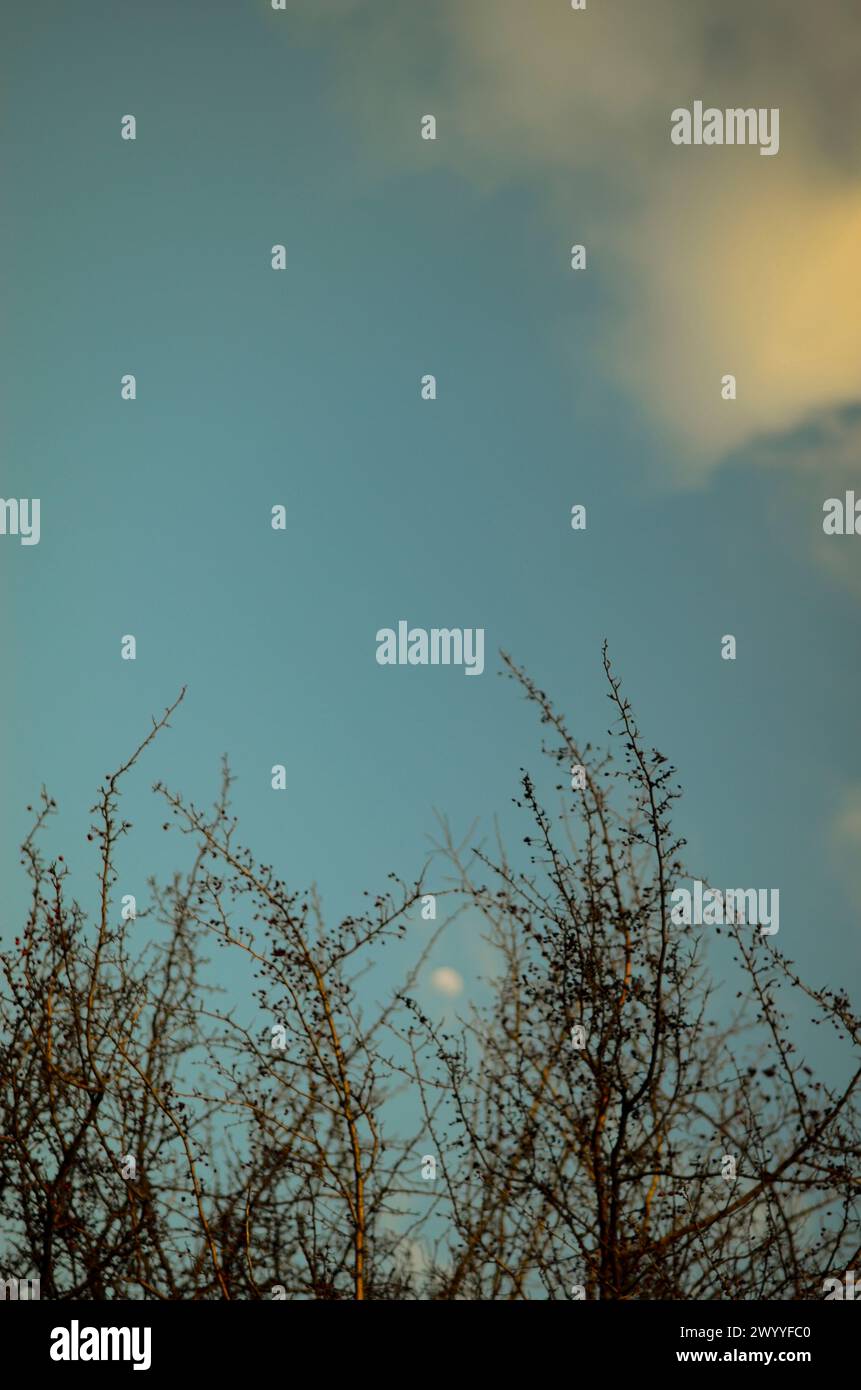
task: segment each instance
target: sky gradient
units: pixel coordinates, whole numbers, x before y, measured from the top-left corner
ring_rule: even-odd
[[[189,692],[172,725],[129,778],[120,891],[146,902],[145,878],[189,862],[150,787],[158,778],[201,805],[215,795],[221,753],[230,755],[242,840],[298,887],[316,881],[327,911],[346,914],[391,871],[417,873],[441,811],[460,832],[507,818],[520,767],[538,767],[539,728],[511,685],[495,677],[503,647],[555,698],[580,740],[602,741],[608,724],[600,652],[604,637],[646,737],[676,763],[685,794],[676,818],[693,872],[715,884],[780,888],[780,945],[813,985],[859,980],[861,753],[857,737],[861,539],[822,536],[822,502],[861,482],[861,284],[857,20],[842,2],[731,4],[630,0],[577,13],[553,3],[287,3],[80,3],[48,1],[0,17],[2,154],[2,496],[41,498],[39,546],[1,536],[3,937],[26,901],[17,849],[42,782],[60,804],[49,842],[70,859],[83,905],[92,905],[97,863],[86,834],[98,779],[121,762],[183,684]],[[670,111],[700,98],[717,106],[781,107],[781,152],[672,147]],[[422,627],[484,627],[486,671],[378,666],[375,633],[403,619]],[[455,927],[432,962],[462,973],[467,1003],[487,962],[473,923]],[[798,1038],[827,1069],[826,1044],[799,1017]],[[722,373],[738,374],[738,400],[720,400]],[[570,270],[573,242],[587,245],[587,270]],[[287,271],[270,269],[271,246],[287,245]],[[287,792],[269,788],[274,763],[287,766]],[[137,400],[120,400],[122,374],[136,374]],[[419,139],[424,113],[437,116],[437,141]],[[587,506],[587,530],[570,530],[572,504]],[[720,660],[724,633],[737,636],[738,660]],[[287,505],[287,531],[271,530],[270,508]],[[137,661],[119,659],[125,633],[137,636]],[[424,373],[437,376],[438,399],[419,398]],[[123,114],[136,115],[137,140],[120,140]],[[731,971],[715,944],[716,975]]]

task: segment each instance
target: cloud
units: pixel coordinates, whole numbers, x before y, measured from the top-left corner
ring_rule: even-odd
[[[783,528],[795,536],[806,537],[811,558],[840,586],[861,600],[861,543],[857,536],[826,535],[823,529],[823,504],[830,498],[844,499],[846,491],[853,490],[861,499],[861,475],[858,470],[861,457],[861,401],[851,405],[817,412],[796,429],[780,434],[773,433],[756,440],[746,449],[743,458],[747,464],[780,470],[783,484],[779,500]]]
[[[861,785],[854,785],[843,790],[840,804],[832,822],[832,836],[837,847],[843,850],[856,851],[861,850]]]
[[[669,186],[661,208],[651,207],[634,240],[620,251],[638,269],[630,303],[610,332],[605,360],[661,421],[679,445],[684,470],[697,476],[746,442],[799,425],[813,412],[821,412],[855,399],[861,379],[861,317],[853,307],[861,298],[861,268],[856,251],[861,239],[861,189],[822,189],[813,198],[809,184],[789,170],[772,181],[766,197],[756,172],[749,169],[727,181],[698,177]],[[723,401],[719,385],[725,372],[737,377],[737,400]]]
[[[548,254],[558,254],[559,232],[590,245],[589,271],[606,278],[615,292],[594,352],[603,371],[623,385],[673,448],[666,453],[678,483],[698,483],[731,451],[763,433],[788,431],[812,414],[854,399],[861,376],[861,261],[856,254],[861,228],[861,85],[857,81],[861,42],[856,0],[724,0],[719,8],[710,0],[616,0],[576,12],[559,0],[434,0],[434,5],[404,6],[401,0],[357,0],[339,5],[342,94],[367,133],[369,153],[393,170],[427,168],[432,161],[455,169],[481,187],[526,181],[546,197]],[[669,140],[670,112],[697,99],[718,107],[780,108],[780,152],[770,159],[747,147],[675,147]],[[438,140],[432,148],[418,139],[418,118],[427,111],[438,118]],[[722,401],[719,382],[726,372],[738,377],[738,400]]]
[[[855,783],[843,788],[837,808],[830,822],[830,843],[856,901],[861,893],[861,828],[861,784]]]

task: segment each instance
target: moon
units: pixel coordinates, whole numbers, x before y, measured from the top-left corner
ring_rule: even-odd
[[[464,987],[464,980],[457,971],[449,967],[440,967],[433,971],[430,978],[431,984],[435,990],[449,998],[454,998],[462,992]]]

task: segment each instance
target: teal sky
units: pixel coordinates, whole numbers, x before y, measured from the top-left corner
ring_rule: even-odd
[[[3,833],[0,849],[5,937],[26,897],[16,849],[42,781],[61,805],[50,843],[71,860],[83,904],[92,902],[97,858],[85,838],[96,787],[186,683],[186,702],[127,784],[134,833],[124,849],[121,888],[146,905],[145,878],[187,862],[149,785],[158,778],[201,804],[215,794],[221,752],[230,754],[242,839],[298,887],[316,880],[331,914],[347,913],[391,871],[417,873],[440,810],[460,829],[507,815],[520,767],[539,765],[539,727],[510,684],[496,678],[498,648],[509,650],[566,712],[579,739],[601,742],[609,719],[600,660],[604,637],[646,737],[676,763],[685,792],[678,814],[691,868],[715,884],[780,888],[780,944],[812,984],[858,981],[861,751],[858,741],[859,538],[821,539],[821,502],[849,486],[843,441],[856,422],[837,367],[792,410],[778,393],[727,437],[691,438],[675,428],[674,399],[644,375],[653,351],[632,258],[601,229],[642,197],[649,164],[630,177],[622,108],[616,129],[595,121],[596,141],[620,143],[619,182],[605,159],[564,161],[537,151],[537,134],[490,158],[458,103],[452,32],[418,3],[402,3],[378,71],[373,40],[391,4],[323,6],[326,22],[312,22],[303,3],[276,15],[266,3],[47,3],[8,7],[0,22],[2,154],[2,496],[41,498],[40,545],[0,537]],[[377,666],[375,632],[404,618],[415,626],[485,627],[486,672]],[[666,166],[670,109],[701,95],[723,105],[719,79],[694,89],[681,70],[677,90],[662,92],[652,129],[635,110],[636,138]],[[786,82],[779,157],[736,149],[745,182],[793,165],[792,132],[804,123]],[[467,1001],[486,962],[473,930],[455,927],[435,958],[464,974]],[[830,1045],[798,1018],[799,1036],[826,1068]],[[629,324],[622,370],[607,324]],[[588,270],[570,271],[569,245],[588,242]],[[435,147],[418,139],[425,111],[440,122]],[[718,54],[735,38],[730,35],[702,34],[702,51]],[[816,445],[822,420],[838,423],[841,444]],[[587,531],[569,529],[571,504],[587,505]],[[270,790],[272,764],[287,765],[287,792]],[[120,401],[122,374],[136,374],[138,400]],[[438,400],[420,400],[422,374],[437,375]],[[287,245],[287,272],[270,269],[272,244]],[[738,660],[720,660],[722,634],[737,636]],[[270,530],[273,504],[287,505],[287,531]],[[119,139],[123,114],[137,116],[137,141]],[[120,660],[120,638],[136,635],[137,661]],[[599,25],[599,3],[569,23]],[[772,104],[767,81],[747,101]],[[588,146],[588,121],[569,136]]]

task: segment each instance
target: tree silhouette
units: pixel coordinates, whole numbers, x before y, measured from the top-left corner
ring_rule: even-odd
[[[793,998],[857,1048],[860,1024],[844,991],[806,986],[771,938],[742,923],[707,929],[673,923],[669,897],[685,871],[671,817],[678,791],[670,763],[645,745],[604,650],[613,719],[610,752],[579,748],[545,694],[503,653],[504,664],[549,731],[544,750],[559,776],[552,813],[533,773],[523,770],[516,805],[527,822],[523,851],[457,843],[448,825],[416,882],[397,879],[361,913],[330,925],[313,890],[300,892],[239,843],[226,761],[216,805],[206,813],[158,783],[171,822],[189,838],[190,867],[163,886],[151,880],[150,931],[116,913],[116,846],[132,827],[120,815],[121,780],[166,726],[185,691],[99,791],[89,835],[99,849],[98,894],[90,916],[67,892],[68,865],[40,848],[54,805],[46,790],[21,854],[31,886],[27,920],[0,963],[0,1270],[40,1280],[42,1297],[57,1299],[721,1299],[821,1298],[824,1278],[859,1259],[859,1065],[837,1086],[815,1079],[792,1038]],[[438,934],[464,910],[481,916],[497,965],[468,1016],[447,1032],[426,1017],[412,995]],[[375,948],[403,935],[428,890],[444,895],[452,913],[427,936],[403,986],[367,1015],[360,979]],[[731,940],[741,982],[731,1017],[712,986],[708,959],[711,934]],[[213,944],[231,959],[232,1002],[225,1008],[203,952]],[[396,1101],[406,1093],[419,1103],[419,1131],[404,1134]],[[420,1172],[421,1156],[433,1149],[439,1171],[431,1183]]]

